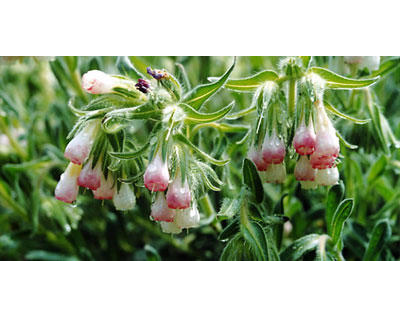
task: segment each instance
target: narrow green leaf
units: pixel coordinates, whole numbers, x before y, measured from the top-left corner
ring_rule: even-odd
[[[217,121],[225,117],[230,111],[233,107],[236,101],[232,101],[231,103],[219,110],[215,112],[211,113],[202,113],[196,110],[190,106],[186,104],[181,104],[181,106],[184,110],[186,114],[185,121],[187,123],[208,123],[212,122]]]
[[[277,73],[273,71],[269,70],[263,71],[248,77],[239,79],[229,79],[226,83],[224,87],[231,90],[241,92],[251,92],[255,91],[258,87],[267,81],[276,81],[279,77]],[[212,77],[208,79],[214,83],[219,78]]]
[[[354,89],[367,87],[375,83],[379,78],[379,77],[372,78],[368,79],[354,79],[345,77],[337,74],[327,69],[318,67],[312,67],[309,71],[318,75],[325,80],[326,86],[327,88],[336,89]]]
[[[134,67],[128,56],[118,56],[116,63],[119,70],[121,74],[125,75],[133,79],[145,78],[145,75],[143,74],[138,70]]]
[[[383,154],[371,167],[368,173],[367,181],[370,186],[373,182],[375,180],[382,175],[385,170],[387,163],[387,159]]]
[[[372,235],[367,248],[366,252],[365,252],[363,260],[368,261],[373,261],[378,259],[378,257],[384,246],[391,237],[391,228],[387,218],[376,223],[375,227],[373,228]]]
[[[173,136],[179,141],[187,146],[191,149],[198,153],[202,158],[211,163],[215,165],[222,166],[228,163],[231,160],[218,160],[212,157],[206,153],[201,150],[187,139],[183,134],[180,133]]]
[[[334,213],[342,199],[344,195],[344,185],[342,181],[341,181],[337,184],[331,187],[328,192],[326,204],[326,210],[325,215],[326,223],[328,234],[331,234],[332,221]]]
[[[218,239],[222,241],[225,240],[229,239],[232,236],[238,232],[239,232],[239,224],[237,219],[234,219],[226,226],[220,234],[219,233]]]
[[[311,56],[300,56],[301,59],[303,64],[304,69],[308,69],[309,66],[311,62],[312,58]]]
[[[400,67],[400,57],[395,57],[397,58],[392,58],[385,61],[386,62],[381,63],[379,69],[372,72],[371,77],[381,76],[382,77],[386,75],[397,68],[399,65]]]
[[[344,199],[339,205],[333,215],[333,217],[331,223],[331,230],[330,228],[331,233],[332,241],[334,245],[337,245],[341,239],[342,235],[342,233],[345,221],[350,217],[353,210],[353,199]]]
[[[185,94],[186,93],[191,90],[191,84],[186,71],[183,65],[179,63],[176,63],[175,66],[176,66],[178,70],[177,75],[177,79],[182,83],[182,87]]]
[[[282,247],[281,246],[283,235],[283,226],[284,222],[281,223],[276,225],[275,225],[273,229],[274,233],[274,237],[276,241],[276,246],[278,250]],[[289,194],[286,193],[284,194],[283,194],[278,202],[275,206],[274,209],[274,215],[283,215],[284,213],[284,207],[283,202],[284,198]]]
[[[224,198],[224,199],[219,212],[218,212],[217,216],[220,217],[228,219],[233,217],[234,216],[238,213],[240,209],[241,203],[240,197],[234,199],[228,198]]]
[[[254,221],[247,221],[245,225],[241,225],[241,230],[245,240],[249,243],[257,258],[263,261],[268,260],[268,254],[266,253],[267,249],[267,243],[265,233],[263,229],[259,223]]]
[[[150,145],[150,143],[148,143],[143,146],[143,147],[136,151],[130,152],[109,152],[109,155],[115,158],[126,160],[135,159],[145,154]]]
[[[212,83],[200,85],[194,88],[185,95],[184,101],[195,109],[198,110],[201,106],[205,102],[212,96],[225,84],[234,68],[236,64],[236,57],[232,65],[223,76],[216,81]]]
[[[347,141],[344,138],[336,129],[336,134],[339,139],[346,148],[353,149],[357,149],[358,147],[357,145],[351,144]]]
[[[292,261],[299,260],[302,256],[311,251],[315,249],[319,244],[320,235],[316,234],[311,234],[300,238],[296,240],[283,251],[280,256],[281,260],[286,261]]]
[[[245,157],[243,164],[242,170],[243,174],[243,179],[244,183],[250,190],[256,202],[257,203],[261,203],[263,200],[264,191],[263,189],[262,182],[255,166],[253,162],[246,158]]]
[[[345,114],[336,109],[335,107],[326,101],[324,99],[324,105],[327,110],[333,114],[338,116],[344,119],[349,120],[356,124],[365,124],[371,121],[371,119],[358,119]]]

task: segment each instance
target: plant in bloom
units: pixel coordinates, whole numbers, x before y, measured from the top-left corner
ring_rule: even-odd
[[[136,191],[139,198],[144,196],[143,189],[148,190],[152,198],[150,217],[161,225],[161,230],[168,233],[178,233],[184,228],[198,227],[200,217],[198,202],[205,206],[206,193],[208,189],[217,191],[222,183],[210,165],[223,166],[230,161],[216,159],[204,152],[193,143],[193,137],[186,131],[203,123],[212,123],[224,118],[232,108],[232,103],[214,113],[206,113],[199,110],[201,105],[217,91],[211,86],[207,91],[194,89],[184,92],[182,86],[173,75],[166,71],[147,67],[147,74],[140,74],[130,63],[128,58],[124,57],[119,60],[119,67],[123,75],[110,75],[98,70],[91,70],[82,76],[82,87],[84,91],[95,96],[86,106],[84,111],[75,108],[71,102],[70,107],[80,118],[71,133],[73,137],[65,150],[65,157],[81,169],[76,174],[73,200],[77,198],[79,186],[92,190],[94,199],[112,201],[116,210],[129,211],[136,207]],[[138,142],[134,128],[139,120],[147,120],[152,129],[146,142]],[[220,84],[226,82],[227,75]],[[229,74],[233,69],[233,65],[229,69]],[[172,173],[173,180],[169,181]]]
[[[55,195],[56,199],[63,201],[67,203],[72,203],[76,200],[79,188],[77,181],[81,170],[81,166],[71,163],[70,162],[65,171],[61,176],[55,190]]]

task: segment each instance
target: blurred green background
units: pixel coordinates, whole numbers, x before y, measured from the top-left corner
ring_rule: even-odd
[[[136,210],[124,213],[116,211],[110,202],[95,201],[90,192],[80,193],[76,205],[68,205],[55,199],[53,194],[56,183],[67,164],[63,154],[67,142],[66,137],[76,120],[67,105],[69,99],[75,95],[78,105],[84,105],[91,97],[81,90],[79,81],[81,75],[91,69],[99,69],[108,73],[117,74],[116,57],[78,57],[78,69],[71,68],[69,57],[20,57],[22,58],[0,58],[0,260],[218,260],[225,245],[218,237],[222,227],[228,225],[226,220],[209,225],[210,219],[204,218],[201,227],[173,236],[162,233],[159,226],[149,220],[150,208],[147,196],[139,196]],[[400,136],[400,68],[384,76],[373,88],[378,101],[377,108],[384,115],[382,122],[392,128],[393,136],[384,144],[377,139],[375,124],[357,125],[341,119],[335,119],[335,126],[349,143],[359,145],[357,149],[342,149],[343,158],[339,168],[346,189],[345,196],[355,198],[355,209],[345,229],[343,255],[348,260],[361,260],[374,226],[380,219],[389,219],[392,229],[390,240],[380,255],[379,260],[398,260],[400,256],[400,233],[399,229],[400,189],[399,183],[400,160],[395,138]],[[284,192],[289,194],[284,203],[285,214],[291,219],[285,226],[284,246],[309,233],[321,233],[325,232],[324,213],[327,188],[320,188],[314,191],[300,191],[293,176],[294,162],[287,167],[290,175],[283,186],[265,184],[264,188],[271,199],[271,205],[277,203]],[[207,82],[207,78],[223,74],[232,62],[233,57],[135,57],[135,63],[141,67],[164,68],[176,74],[176,62],[185,67],[192,85]],[[220,209],[223,197],[237,195],[241,180],[241,165],[247,151],[247,145],[229,147],[228,155],[232,160],[229,166],[215,168],[226,184],[221,192],[211,192],[210,197],[216,213]],[[346,91],[329,91],[325,97],[344,113],[362,119],[372,118],[360,94]],[[265,69],[277,69],[281,57],[239,57],[231,78],[245,77]],[[203,111],[217,109],[235,100],[235,111],[250,107],[251,95],[222,90],[205,107]],[[312,63],[345,74],[342,57],[314,57]],[[256,114],[251,114],[235,123],[252,125]],[[244,133],[226,135],[230,144],[241,139]],[[205,139],[217,139],[216,131],[205,131]],[[212,141],[205,145],[211,154],[214,145]]]

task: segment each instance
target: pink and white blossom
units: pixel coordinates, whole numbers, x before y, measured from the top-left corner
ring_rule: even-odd
[[[167,189],[169,181],[169,174],[167,162],[163,162],[160,152],[158,152],[153,158],[153,159],[147,167],[144,176],[144,184],[146,188],[153,192],[160,191],[164,191]]]
[[[327,115],[324,107],[320,103],[317,107],[317,113],[316,136],[316,144],[314,153],[311,156],[311,164],[313,168],[320,169],[324,169],[333,167],[335,163],[335,159],[338,157],[340,148],[339,141],[338,137],[336,135],[336,131]]]
[[[156,221],[173,222],[175,217],[176,211],[172,209],[169,208],[163,192],[158,192],[155,201],[151,207],[151,217]]]
[[[300,156],[300,158],[297,162],[295,167],[294,174],[297,181],[314,181],[315,179],[316,171],[317,170],[312,168],[310,161],[307,156]]]
[[[67,203],[72,203],[76,200],[79,189],[77,182],[78,177],[81,171],[82,166],[70,163],[65,171],[61,176],[55,190],[55,198],[59,200],[63,201]]]
[[[100,187],[97,189],[93,191],[93,194],[95,199],[104,200],[109,200],[113,199],[114,194],[115,190],[114,185],[114,180],[111,174],[108,174],[107,180],[102,173],[101,178]]]
[[[315,181],[318,185],[327,186],[329,186],[337,184],[339,180],[339,175],[338,168],[336,167],[332,167],[334,168],[321,169],[317,171]]]
[[[70,141],[65,150],[64,156],[73,163],[81,165],[85,160],[88,156],[92,147],[97,132],[100,125],[100,120],[93,120],[88,122],[84,128]]]
[[[187,180],[185,179],[183,183],[181,177],[177,176],[171,184],[169,184],[167,193],[166,198],[167,203],[169,208],[176,209],[185,209],[190,207],[191,199],[191,194]]]
[[[131,188],[129,184],[125,183],[122,183],[120,189],[117,193],[114,194],[113,200],[114,206],[117,210],[124,211],[131,210],[135,207],[136,203],[136,198],[134,192]]]
[[[285,181],[286,177],[286,170],[285,166],[282,162],[281,164],[271,164],[267,170],[268,171],[264,172],[264,176],[265,182],[270,183],[282,183]]]
[[[293,141],[293,146],[296,151],[299,155],[310,155],[315,151],[316,141],[316,135],[313,126],[312,120],[310,120],[310,123],[307,127],[303,119],[296,131],[295,134]]]
[[[84,166],[78,178],[78,185],[92,190],[96,190],[100,187],[101,183],[102,170],[101,167],[102,163],[99,160],[94,168],[93,169],[92,163],[93,165],[93,159],[91,158]]]
[[[178,227],[183,228],[189,229],[188,228],[198,227],[199,225],[200,219],[200,215],[196,204],[194,203],[192,207],[189,208],[184,210],[176,211],[175,222]]]
[[[178,226],[175,222],[169,222],[161,221],[160,223],[162,232],[167,233],[174,234],[178,234],[182,232],[182,228]]]
[[[248,156],[253,162],[257,168],[258,171],[266,171],[268,167],[268,164],[264,161],[263,156],[261,151],[256,150],[256,148],[252,147],[249,149]]]
[[[117,86],[120,80],[110,75],[98,70],[92,70],[82,75],[82,88],[87,92],[93,94],[104,94],[113,92],[113,88]]]
[[[285,145],[283,141],[280,137],[277,136],[275,131],[274,130],[271,136],[270,135],[269,137],[268,132],[265,137],[262,149],[262,153],[264,161],[267,164],[280,164],[283,162],[286,152]]]

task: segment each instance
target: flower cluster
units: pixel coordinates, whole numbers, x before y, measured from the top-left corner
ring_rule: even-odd
[[[295,130],[292,144],[295,151],[299,156],[294,171],[295,179],[300,182],[303,189],[315,189],[318,185],[327,186],[336,184],[339,179],[339,174],[336,165],[336,158],[338,157],[340,148],[339,143],[339,139],[336,135],[336,131],[326,112],[325,108],[322,101],[323,89],[323,82],[315,76],[311,76],[307,79],[315,90],[313,105],[307,114],[304,106],[300,112],[300,120]],[[248,155],[264,178],[267,183],[283,183],[286,177],[286,170],[284,162],[286,154],[286,148],[283,136],[278,134],[278,130],[274,121],[272,129],[266,131],[262,146],[251,146]]]
[[[132,210],[136,204],[136,197],[131,184],[126,183],[120,178],[126,178],[126,174],[130,167],[129,161],[125,165],[116,159],[116,168],[108,154],[109,141],[105,133],[118,133],[118,128],[114,129],[105,127],[113,116],[108,116],[109,110],[105,109],[103,118],[83,119],[78,131],[66,147],[64,155],[70,162],[64,173],[62,174],[55,190],[55,198],[70,204],[76,201],[80,186],[92,190],[94,199],[105,200],[113,200],[114,205],[117,210]],[[169,233],[180,233],[184,228],[198,227],[200,216],[196,202],[193,198],[188,178],[179,169],[167,164],[172,155],[167,153],[173,151],[174,145],[168,147],[169,142],[165,140],[165,135],[162,130],[159,135],[159,141],[152,148],[149,161],[143,177],[145,187],[153,193],[153,202],[150,215],[153,221],[160,222],[162,231]],[[149,81],[145,79],[139,79],[136,83],[119,76],[112,76],[96,70],[92,70],[82,76],[82,88],[87,92],[93,94],[112,94],[123,95],[125,90],[128,98],[135,97],[139,100],[143,100],[142,105],[155,95],[152,93],[145,97],[153,88]],[[170,136],[171,128],[179,129],[185,116],[182,110],[179,106],[167,103],[164,107],[161,121]],[[148,73],[162,85],[161,80],[170,78],[165,71],[148,69]],[[136,107],[116,111],[115,117],[122,115],[125,119],[130,110],[136,110]],[[162,155],[162,143],[166,144],[167,154]],[[170,182],[170,174],[173,170],[174,179]],[[158,91],[159,96],[165,91]],[[172,122],[171,126],[168,130],[168,125]],[[143,94],[137,96],[136,92]],[[150,100],[147,104],[152,104]]]
[[[192,196],[187,179],[182,177],[178,171],[174,180],[170,183],[168,166],[166,161],[163,161],[161,153],[157,152],[147,167],[144,176],[144,184],[147,189],[153,192],[157,192],[155,200],[151,208],[151,216],[153,220],[161,222],[161,227],[164,232],[171,233],[178,233],[184,228],[189,228],[198,226],[200,217],[196,204],[192,200]],[[167,195],[163,194],[167,189]]]
[[[70,162],[67,168],[60,178],[55,190],[55,197],[58,199],[67,203],[72,203],[76,200],[79,190],[79,186],[92,190],[94,198],[100,200],[113,200],[116,210],[127,210],[132,209],[135,205],[135,197],[134,193],[128,184],[123,183],[118,191],[112,172],[104,173],[102,168],[103,162],[102,158],[98,159],[96,163],[90,153],[94,143],[100,127],[100,120],[93,120],[86,123],[86,125],[70,142],[67,146],[64,155]]]

